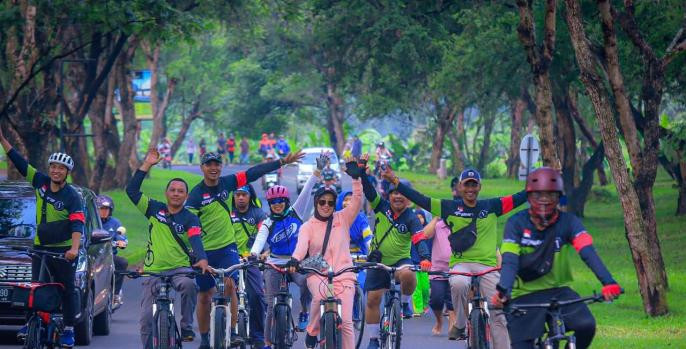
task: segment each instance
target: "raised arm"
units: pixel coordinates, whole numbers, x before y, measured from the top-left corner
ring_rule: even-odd
[[[315,184],[319,178],[314,174],[309,177],[302,190],[293,204],[292,208],[300,218],[304,221],[306,220],[306,216],[309,212],[308,207],[311,202],[311,192]]]
[[[272,223],[271,219],[267,218],[261,224],[255,238],[255,242],[254,242],[250,252],[253,255],[259,255],[263,250],[269,234],[269,229]]]
[[[352,188],[353,190],[352,195],[352,199],[349,205],[341,211],[342,216],[345,221],[350,225],[353,223],[357,216],[360,211],[362,203],[362,185],[360,179],[353,179],[352,184]]]
[[[134,174],[134,175],[129,182],[126,189],[127,195],[132,202],[136,205],[139,210],[145,214],[147,214],[147,210],[149,205],[149,198],[144,194],[140,190],[142,183],[150,168],[161,161],[161,157],[158,151],[154,148],[150,148],[141,166]]]

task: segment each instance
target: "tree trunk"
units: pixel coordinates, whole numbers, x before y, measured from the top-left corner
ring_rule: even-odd
[[[532,0],[517,0],[520,19],[517,30],[519,39],[527,53],[527,60],[531,67],[536,94],[536,109],[535,118],[539,128],[541,153],[544,166],[554,166],[559,162],[553,130],[552,97],[552,87],[549,75],[549,69],[553,58],[556,30],[556,0],[545,0],[544,36],[543,45],[540,49],[536,42],[536,38],[532,5]]]
[[[459,136],[460,132],[464,133],[464,113],[461,109],[457,114],[457,125],[456,129],[450,128],[449,127],[448,136],[452,146],[453,152],[453,169],[454,175],[460,174],[464,169],[464,156]]]
[[[165,93],[161,101],[158,94],[159,80],[160,76],[159,71],[159,61],[161,46],[160,42],[155,43],[153,48],[149,42],[143,41],[141,46],[146,57],[146,61],[151,73],[150,100],[153,120],[153,125],[152,134],[150,138],[150,145],[157,146],[161,139],[165,133],[165,114],[168,107],[171,96],[174,92],[177,81],[173,78],[168,78]]]
[[[570,114],[569,99],[569,87],[561,81],[559,87],[553,95],[553,99],[555,106],[557,118],[557,128],[560,142],[558,142],[558,152],[561,162],[560,162],[565,190],[568,196],[572,195],[576,184],[576,136],[573,121]]]
[[[580,180],[579,185],[574,188],[571,195],[569,196],[568,207],[567,211],[579,217],[584,217],[585,204],[589,194],[593,185],[593,173],[598,166],[598,163],[602,163],[604,158],[604,147],[602,142],[596,149],[590,158],[587,160],[582,169],[581,182]]]
[[[193,121],[201,116],[200,109],[200,101],[196,100],[194,103],[188,116],[183,116],[181,127],[176,138],[172,144],[171,149],[171,155],[173,159],[174,157],[181,146],[190,127]]]
[[[510,133],[510,148],[507,163],[507,176],[510,178],[517,178],[520,163],[519,148],[522,138],[521,131],[522,129],[523,113],[526,107],[526,102],[521,98],[517,98],[511,105],[512,123]]]
[[[649,222],[645,222],[645,218],[639,205],[639,197],[635,188],[631,183],[617,135],[613,113],[607,92],[604,88],[604,83],[596,71],[594,61],[582,23],[578,0],[565,0],[566,10],[566,19],[580,72],[580,77],[586,89],[595,111],[600,127],[606,154],[612,171],[620,201],[623,207],[626,233],[636,271],[645,311],[652,316],[666,314],[668,310],[666,295],[667,287],[666,276],[660,250],[654,250],[650,243],[649,238],[645,233]]]
[[[118,187],[125,187],[131,177],[135,165],[131,166],[130,158],[136,152],[137,138],[137,124],[134,105],[134,92],[132,89],[132,76],[129,69],[134,55],[137,44],[136,39],[132,38],[128,49],[121,54],[117,64],[117,82],[120,94],[120,99],[118,107],[121,115],[123,126],[123,139],[116,158],[115,181]]]
[[[482,177],[487,176],[486,172],[487,168],[488,155],[490,150],[491,136],[495,124],[496,114],[491,112],[489,116],[484,117],[484,136],[482,146],[479,153],[478,161],[476,166]]]
[[[329,113],[327,123],[327,127],[331,142],[331,146],[335,149],[338,154],[342,154],[344,149],[345,139],[343,124],[345,119],[343,102],[337,91],[336,83],[329,81],[327,84],[327,104],[329,109]],[[334,68],[328,68],[329,71]],[[330,72],[326,74],[334,74]]]
[[[429,173],[435,174],[440,165],[440,159],[442,155],[445,138],[448,132],[451,127],[456,114],[456,108],[452,106],[450,102],[445,102],[445,104],[441,104],[436,100],[434,100],[434,107],[436,111],[436,130],[432,146],[432,151],[430,159]]]
[[[595,139],[586,121],[580,114],[577,107],[577,103],[576,94],[569,93],[569,102],[570,114],[576,122],[579,128],[584,135],[587,139],[593,148],[597,148],[599,145]],[[601,161],[597,169],[597,170],[600,185],[605,187],[608,183],[607,175],[606,174],[603,161]]]

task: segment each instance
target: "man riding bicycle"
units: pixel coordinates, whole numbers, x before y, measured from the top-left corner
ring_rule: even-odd
[[[236,189],[234,192],[230,206],[232,223],[235,234],[237,246],[239,253],[242,257],[249,257],[251,248],[254,243],[257,233],[262,223],[266,218],[266,214],[261,208],[259,201],[252,186],[249,184]],[[264,345],[264,325],[266,309],[266,304],[264,298],[264,286],[262,273],[257,266],[252,266],[246,269],[245,278],[245,287],[250,310],[250,330],[254,349],[262,349]]]
[[[375,213],[377,222],[374,237],[368,257],[368,262],[376,262],[395,267],[406,264],[412,264],[410,253],[411,245],[418,244],[422,269],[428,270],[430,266],[430,255],[429,250],[423,238],[423,228],[419,220],[410,206],[410,202],[398,189],[397,184],[389,189],[389,200],[382,199],[370,182],[366,175],[362,175],[362,181],[364,193]],[[380,306],[383,295],[390,286],[390,276],[385,270],[371,269],[366,272],[365,289],[367,291],[366,322],[365,332],[371,334],[368,349],[378,348],[380,331]],[[400,282],[402,310],[404,318],[412,317],[412,311],[409,304],[412,295],[416,287],[416,278],[413,272],[409,270],[402,270],[395,273]],[[403,180],[406,186],[410,185],[409,181]],[[362,163],[369,157],[364,155]]]
[[[60,344],[64,347],[71,348],[74,344],[74,332],[75,316],[78,309],[78,300],[74,281],[78,254],[84,225],[84,205],[79,195],[74,188],[66,183],[66,179],[74,166],[74,162],[69,155],[62,153],[53,153],[48,160],[48,174],[43,174],[30,165],[8,141],[0,128],[0,143],[10,159],[21,175],[25,177],[35,190],[36,198],[36,213],[37,233],[34,239],[34,249],[58,253],[64,253],[66,260],[51,258],[46,259],[46,264],[57,282],[62,284],[65,288],[65,294],[63,308],[63,319],[65,327],[60,339]],[[32,281],[39,281],[40,260],[32,259]],[[18,338],[24,338],[27,333],[27,325],[18,332]]]
[[[571,265],[572,248],[577,252],[603,285],[602,294],[606,300],[611,300],[621,294],[621,288],[613,278],[598,255],[592,243],[592,238],[578,218],[572,214],[559,211],[558,206],[560,196],[563,191],[563,183],[559,172],[544,166],[532,172],[527,179],[526,189],[530,210],[518,212],[507,220],[502,247],[503,256],[501,276],[498,286],[498,292],[493,298],[492,302],[499,305],[508,301],[512,304],[549,302],[553,297],[559,301],[579,298],[578,294],[568,286],[573,279]],[[528,309],[524,315],[508,316],[508,326],[513,349],[532,349],[536,338],[540,337],[545,330],[546,316],[546,309]],[[567,330],[575,331],[577,349],[583,349],[589,347],[595,333],[595,319],[585,303],[579,303],[562,308],[562,319]]]
[[[210,266],[217,268],[227,268],[239,263],[239,256],[229,207],[230,193],[248,183],[256,180],[265,174],[279,169],[282,165],[289,164],[297,161],[305,155],[300,152],[290,154],[281,160],[262,163],[243,171],[231,175],[221,176],[222,166],[222,157],[218,154],[210,152],[205,154],[201,160],[201,169],[203,173],[203,180],[192,189],[185,206],[198,215],[203,228],[203,244],[206,249]],[[201,348],[209,348],[210,312],[212,297],[215,290],[215,279],[207,274],[196,278],[199,289],[197,309],[198,325],[201,335]],[[225,294],[231,297],[232,328],[237,320],[237,297],[235,289],[235,273],[232,278],[228,276],[225,280]],[[232,339],[240,340],[237,335],[231,335]]]
[[[145,260],[145,271],[156,273],[168,273],[173,274],[185,271],[192,272],[191,266],[201,269],[204,273],[210,270],[201,238],[200,222],[198,217],[182,206],[188,197],[188,185],[182,178],[174,178],[169,181],[165,190],[166,204],[152,199],[140,191],[142,183],[150,168],[161,161],[160,153],[150,148],[143,162],[130,181],[126,189],[127,195],[134,204],[148,219],[149,227],[148,249]],[[197,292],[194,281],[186,276],[178,275],[173,277],[172,286],[181,295],[181,336],[186,340],[192,340],[195,336],[192,328],[193,314]],[[143,284],[140,324],[141,340],[144,348],[152,348],[152,336],[153,318],[152,305],[159,290],[161,282],[158,278],[149,278]]]
[[[398,186],[398,190],[416,204],[445,220],[455,238],[469,234],[475,235],[470,244],[460,243],[461,247],[459,252],[454,249],[450,261],[450,266],[454,271],[476,273],[497,266],[497,238],[496,225],[497,217],[507,213],[525,202],[527,194],[523,191],[510,196],[483,200],[477,200],[481,187],[480,174],[474,169],[465,169],[458,178],[462,200],[440,200],[427,197],[400,182],[389,168],[383,175],[385,179]],[[450,282],[453,305],[457,314],[457,326],[450,329],[449,338],[454,339],[465,338],[467,299],[471,279],[465,276],[455,275],[450,277]],[[510,349],[505,317],[502,311],[496,311],[489,319],[495,349]],[[480,288],[485,297],[490,298],[496,293],[495,286],[499,278],[498,272],[492,272],[481,276]]]
[[[96,203],[104,230],[108,231],[112,235],[113,253],[113,259],[115,268],[115,272],[125,272],[128,267],[128,263],[127,259],[117,255],[118,249],[122,249],[126,248],[128,244],[128,240],[126,236],[126,230],[121,224],[119,220],[112,216],[114,209],[114,202],[109,196],[103,195],[99,195],[96,199]],[[115,280],[114,297],[112,306],[114,310],[118,309],[123,304],[121,292],[124,276],[121,274],[115,274]]]

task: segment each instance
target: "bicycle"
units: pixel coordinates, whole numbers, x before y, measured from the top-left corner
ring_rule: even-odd
[[[334,286],[333,282],[334,278],[348,272],[355,272],[360,270],[364,265],[348,267],[335,272],[330,266],[327,272],[323,272],[317,269],[308,267],[301,267],[300,270],[309,273],[313,273],[321,276],[327,278],[327,285],[326,298],[320,301],[320,348],[325,349],[342,349],[342,342],[340,328],[342,324],[342,320],[341,299],[337,298],[334,292]]]
[[[60,348],[60,337],[64,330],[63,316],[59,312],[65,291],[64,284],[56,283],[46,264],[46,258],[59,259],[65,261],[64,254],[39,250],[30,250],[18,248],[11,249],[22,252],[34,258],[40,258],[40,268],[38,282],[25,283],[23,282],[1,283],[2,286],[8,286],[8,290],[7,295],[12,307],[28,309],[27,331],[23,346],[24,349]]]
[[[385,303],[383,309],[380,321],[380,335],[379,340],[381,349],[386,348],[400,349],[403,329],[403,319],[401,313],[400,291],[397,283],[395,279],[395,274],[397,271],[407,269],[414,272],[421,270],[418,266],[409,264],[402,265],[397,267],[390,267],[380,263],[365,263],[364,268],[372,268],[383,269],[390,273],[390,287],[384,294]]]
[[[363,269],[358,271],[358,277],[355,281],[355,293],[353,307],[353,327],[356,332],[356,344],[355,348],[359,348],[362,342],[366,318],[366,298],[365,293],[359,281],[359,274],[364,271]],[[366,263],[367,256],[365,255],[353,253],[352,255],[353,263],[358,266]]]
[[[237,264],[225,269],[219,269],[211,268],[214,275],[217,292],[213,296],[210,315],[210,344],[212,349],[223,349],[238,346],[242,349],[245,349],[249,341],[249,308],[247,300],[247,295],[245,291],[244,274],[245,269],[255,264],[251,262]],[[238,298],[237,329],[237,334],[239,339],[236,343],[232,343],[230,326],[231,322],[230,297],[224,295],[225,287],[224,282],[224,278],[230,275],[237,270],[239,273],[239,281],[237,291]],[[223,332],[218,330],[223,328]]]
[[[563,301],[559,301],[553,297],[549,303],[515,304],[506,305],[504,312],[511,314],[515,316],[520,316],[526,314],[526,309],[547,309],[547,324],[548,330],[535,341],[535,347],[542,349],[549,349],[558,348],[561,341],[567,341],[567,349],[576,349],[576,339],[573,334],[567,335],[567,330],[562,318],[561,309],[565,306],[581,303],[592,303],[604,301],[604,296],[594,293],[592,296],[582,297],[575,299]],[[625,293],[622,289],[621,293]]]
[[[427,272],[431,275],[437,275],[447,277],[458,275],[466,276],[471,278],[469,293],[471,296],[468,304],[467,315],[468,313],[467,332],[467,343],[469,349],[489,349],[492,345],[492,339],[490,331],[490,326],[488,321],[490,314],[487,299],[482,297],[480,289],[480,277],[484,275],[502,269],[499,267],[493,267],[476,273],[452,271],[446,272],[437,271]]]
[[[273,270],[281,274],[281,278],[279,286],[279,290],[274,297],[273,315],[272,319],[271,334],[272,345],[274,349],[286,349],[291,348],[293,344],[297,339],[294,320],[291,312],[292,306],[292,297],[289,290],[289,284],[288,271],[284,268],[277,266],[273,264],[260,262],[259,265],[261,270],[268,268]]]
[[[193,278],[198,274],[195,271],[191,272],[186,271],[166,274],[147,272],[127,271],[119,273],[125,276],[132,279],[140,277],[158,277],[161,281],[160,288],[153,304],[152,349],[163,349],[182,348],[182,338],[175,319],[173,300],[169,290],[173,288],[172,282],[174,276],[181,275]]]

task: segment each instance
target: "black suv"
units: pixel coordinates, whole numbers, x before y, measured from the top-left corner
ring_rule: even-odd
[[[82,247],[78,259],[75,284],[79,290],[80,310],[76,317],[75,336],[77,345],[89,345],[93,334],[100,335],[108,335],[111,320],[114,283],[114,266],[110,233],[102,229],[102,225],[95,204],[96,196],[91,190],[74,186],[84,202],[85,222],[85,232],[82,239]],[[11,247],[31,248],[36,231],[36,202],[34,189],[24,182],[6,182],[0,182],[0,323],[7,325],[24,325],[26,312],[9,306],[8,298],[9,291],[1,283],[8,282],[31,281],[31,259],[26,255],[11,249]]]

